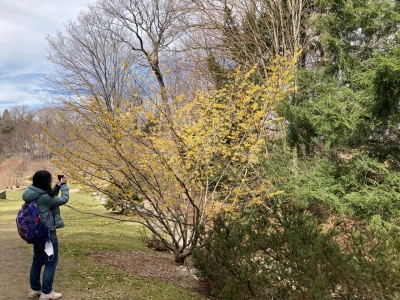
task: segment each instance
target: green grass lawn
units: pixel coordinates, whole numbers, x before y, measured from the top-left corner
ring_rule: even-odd
[[[150,251],[140,239],[141,225],[129,222],[123,222],[91,215],[79,213],[68,207],[63,206],[60,211],[65,224],[64,228],[57,230],[59,242],[59,252],[60,258],[54,285],[62,292],[68,290],[68,299],[119,299],[124,300],[133,299],[137,300],[144,299],[199,299],[190,292],[175,285],[132,276],[119,270],[95,264],[85,254],[94,251],[126,250],[145,251]],[[7,198],[13,201],[0,201],[0,210],[3,222],[10,222],[14,226],[16,213],[22,204],[21,195],[23,191],[7,191]],[[78,193],[70,193],[70,200],[68,204],[81,211],[90,212],[103,215],[108,213],[99,202],[86,195]]]

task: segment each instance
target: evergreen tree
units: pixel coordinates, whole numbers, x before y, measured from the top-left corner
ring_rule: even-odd
[[[3,113],[1,119],[1,128],[0,128],[2,133],[5,134],[9,133],[9,132],[13,131],[14,127],[14,125],[9,112],[6,108]]]
[[[271,144],[266,150],[267,155],[263,167],[265,180],[275,187],[277,193],[265,194],[260,206],[251,207],[239,216],[225,214],[217,215],[214,228],[207,232],[195,256],[195,261],[204,274],[215,280],[215,293],[230,299],[331,299],[335,297],[341,299],[388,299],[398,297],[396,287],[400,281],[400,267],[396,260],[400,250],[398,240],[400,215],[399,146],[399,122],[400,78],[398,37],[400,16],[398,1],[322,1],[314,1],[313,18],[308,20],[317,34],[317,55],[305,54],[305,63],[298,63],[296,83],[297,91],[288,95],[286,102],[281,102],[276,111],[277,115],[285,119],[287,125],[285,139]],[[227,248],[236,250],[224,256]],[[337,274],[346,274],[341,279]]]

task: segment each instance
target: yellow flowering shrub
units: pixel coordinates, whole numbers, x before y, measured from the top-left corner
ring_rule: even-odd
[[[115,204],[122,203],[128,208],[133,219],[145,225],[162,240],[175,255],[175,261],[182,261],[189,255],[196,240],[199,226],[208,225],[211,216],[218,211],[234,212],[241,206],[260,201],[258,196],[267,189],[274,194],[273,186],[258,174],[257,168],[261,154],[266,156],[265,147],[267,141],[281,138],[284,120],[276,115],[275,108],[280,101],[284,101],[286,93],[293,91],[294,66],[297,57],[278,57],[270,67],[270,80],[256,84],[253,76],[256,67],[243,74],[239,68],[224,88],[206,93],[198,92],[195,98],[190,101],[179,97],[167,103],[153,99],[146,101],[140,106],[132,106],[128,103],[110,113],[97,97],[81,99],[79,105],[75,102],[64,103],[70,108],[70,114],[60,114],[58,120],[66,130],[68,136],[55,136],[47,132],[43,142],[50,140],[47,144],[57,155],[57,164],[71,177],[84,185],[100,192]]]

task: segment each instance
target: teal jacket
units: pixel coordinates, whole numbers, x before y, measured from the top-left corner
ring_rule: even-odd
[[[35,187],[31,185],[23,192],[22,198],[27,204],[31,201],[36,199],[37,206],[42,220],[46,225],[46,221],[49,214],[49,209],[53,209],[54,217],[54,222],[49,227],[50,230],[53,230],[64,227],[64,223],[61,217],[60,212],[59,206],[63,205],[67,203],[69,199],[69,190],[68,185],[64,184],[59,187],[56,185],[53,189],[54,194],[57,195],[61,189],[61,196],[56,196],[51,197],[47,192],[41,189]]]

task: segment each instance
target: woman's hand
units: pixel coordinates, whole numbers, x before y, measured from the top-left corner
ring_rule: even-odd
[[[61,184],[66,184],[67,182],[66,177],[65,176],[60,179],[62,180],[57,180],[56,184],[59,186],[63,185]]]

